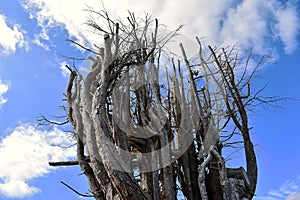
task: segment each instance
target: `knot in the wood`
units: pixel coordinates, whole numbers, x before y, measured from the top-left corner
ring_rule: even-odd
[[[218,163],[218,169],[221,170],[222,170],[223,166],[223,164],[220,160]]]
[[[108,38],[110,37],[109,34],[105,34],[104,36],[104,40],[110,39]]]

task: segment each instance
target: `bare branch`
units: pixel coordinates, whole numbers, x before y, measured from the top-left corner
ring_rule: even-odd
[[[74,192],[79,195],[83,197],[95,197],[92,195],[83,194],[74,189],[70,186],[64,182],[62,181],[60,181],[61,183]]]
[[[79,163],[76,159],[75,161],[65,161],[53,162],[49,162],[49,165],[52,166],[68,166],[79,165]],[[90,162],[90,158],[88,157],[86,157],[85,160],[85,162],[88,162],[86,163]]]
[[[98,55],[100,54],[90,49],[85,47],[77,42],[74,41],[70,39],[66,39],[66,41],[70,42],[76,45],[85,50],[93,53],[97,55]]]

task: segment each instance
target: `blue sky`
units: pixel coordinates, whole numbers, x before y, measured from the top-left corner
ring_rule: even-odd
[[[38,0],[7,0],[0,5],[0,161],[0,199],[78,199],[77,195],[60,184],[61,179],[84,194],[88,188],[84,177],[80,175],[80,167],[54,168],[48,166],[48,160],[65,160],[74,158],[75,152],[74,148],[62,148],[75,143],[70,136],[62,131],[60,127],[51,130],[36,128],[36,120],[39,115],[59,115],[64,113],[59,108],[68,81],[62,66],[71,62],[58,55],[85,57],[84,52],[64,41],[70,38],[88,46],[92,44],[101,44],[102,38],[92,33],[84,23],[89,15],[84,9],[88,5],[101,10],[101,0],[58,0],[54,1]],[[200,0],[180,1],[162,0],[150,1],[133,0],[115,1],[104,1],[107,10],[115,17],[126,16],[127,8],[141,15],[144,10],[151,13],[170,29],[174,29],[180,24],[185,24],[182,34],[193,39],[195,35],[203,37],[206,44],[238,44],[242,53],[251,47],[256,55],[272,54],[273,60],[262,67],[259,73],[261,79],[255,79],[253,86],[257,88],[268,85],[263,94],[267,96],[279,96],[300,99],[300,5],[298,0],[285,1],[273,0],[236,0],[226,1],[220,0],[210,1]],[[252,136],[256,145],[259,169],[259,177],[256,200],[265,200],[300,199],[300,138],[299,125],[300,101],[288,100],[277,103],[283,109],[275,109],[271,107],[258,107],[255,113],[251,113],[250,122],[253,127]],[[238,161],[240,153],[232,155],[232,160]],[[79,60],[75,65],[79,66],[83,63]]]

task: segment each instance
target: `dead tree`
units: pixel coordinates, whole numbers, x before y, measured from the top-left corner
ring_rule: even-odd
[[[138,18],[131,12],[126,22],[111,20],[105,11],[97,12],[90,10],[103,18],[108,27],[102,27],[92,20],[87,23],[104,36],[104,46],[92,51],[95,55],[90,57],[91,65],[89,73],[84,77],[74,68],[67,66],[71,72],[66,94],[68,121],[72,126],[77,145],[77,161],[49,163],[54,166],[78,164],[87,178],[92,196],[96,199],[130,199],[134,200],[149,199],[161,200],[166,199],[250,199],[254,196],[257,182],[257,164],[254,146],[251,140],[248,118],[248,107],[259,100],[258,93],[252,93],[250,84],[257,67],[251,72],[247,71],[248,60],[243,68],[234,48],[203,48],[200,40],[196,38],[199,46],[197,58],[189,59],[183,44],[180,43],[181,57],[171,57],[165,47],[168,41],[175,38],[178,30],[166,34],[159,31],[158,19],[152,20],[146,15],[145,19]],[[226,162],[222,155],[222,148],[242,144],[246,159],[246,170],[242,167],[235,169],[226,167]]]

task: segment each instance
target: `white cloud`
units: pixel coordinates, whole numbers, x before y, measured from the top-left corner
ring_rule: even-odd
[[[268,53],[275,48],[274,46],[280,42],[284,45],[284,49],[286,53],[292,53],[298,46],[298,41],[300,21],[297,11],[297,3],[292,4],[291,1],[284,2],[277,0],[233,0],[229,1],[217,0],[213,1],[199,0],[179,0],[175,1],[167,0],[162,1],[158,0],[153,1],[133,0],[115,1],[103,0],[105,6],[114,19],[119,16],[124,19],[128,14],[127,10],[129,9],[137,13],[137,16],[141,16],[144,11],[152,13],[154,17],[158,17],[160,23],[166,24],[172,29],[176,28],[180,23],[187,24],[183,32],[190,37],[198,36],[205,37],[206,42],[213,45],[221,43],[233,45],[237,43],[244,48],[248,48],[253,47],[255,53],[262,54]],[[97,0],[87,0],[83,1],[65,0],[48,1],[44,0],[27,0],[23,2],[23,7],[29,10],[32,17],[37,19],[41,27],[43,27],[45,37],[47,37],[47,29],[57,26],[64,26],[69,33],[71,37],[75,37],[80,42],[84,44],[91,43],[99,44],[102,40],[97,35],[90,32],[84,24],[91,13],[83,11],[88,5],[99,11],[102,7],[101,2]]]
[[[50,51],[50,49],[48,45],[42,42],[41,41],[39,36],[35,35],[33,42],[32,40],[33,43],[47,51]]]
[[[300,198],[300,192],[296,192],[291,194],[285,199],[288,200],[299,200]]]
[[[69,148],[65,150],[63,148],[71,145],[73,140],[65,135],[67,134],[56,128],[50,131],[44,131],[38,130],[29,125],[20,125],[13,130],[11,134],[4,138],[0,143],[0,155],[1,159],[0,166],[0,193],[9,197],[25,197],[33,195],[38,192],[40,192],[40,189],[34,186],[30,186],[27,182],[30,180],[44,175],[55,169],[47,164],[50,161],[55,161],[66,160],[74,157],[76,153],[74,148]]]
[[[3,84],[0,78],[0,110],[4,103],[5,104],[7,102],[7,98],[6,100],[3,96],[3,94],[7,92],[9,88],[9,85],[4,83]]]
[[[22,180],[10,180],[4,184],[0,184],[0,193],[1,193],[6,196],[11,197],[17,197],[21,198],[25,196],[30,196],[42,191],[39,190],[41,189],[31,186],[30,186],[25,182]]]
[[[235,7],[228,10],[227,15],[223,23],[223,27],[221,29],[220,36],[225,42],[229,44],[233,44],[237,42],[241,45],[245,45],[247,47],[254,45],[254,51],[258,52],[262,52],[264,48],[264,41],[265,37],[269,34],[267,28],[268,22],[264,14],[268,11],[261,0],[245,0]]]
[[[286,7],[281,6],[278,10],[275,11],[276,18],[278,21],[275,27],[275,29],[282,42],[284,45],[284,49],[286,53],[292,53],[297,47],[299,41],[297,41],[297,35],[299,34],[300,28],[299,18],[299,14],[296,9],[296,8],[297,7],[290,3],[288,3]]]
[[[25,41],[24,37],[25,31],[21,29],[20,25],[18,24],[14,24],[12,28],[7,24],[5,16],[0,14],[0,28],[1,32],[0,37],[0,47],[3,48],[5,54],[15,53],[17,47],[20,48],[25,48],[27,51],[29,47],[27,42]]]
[[[24,8],[30,11],[31,18],[35,18],[38,22],[38,24],[42,29],[41,35],[44,40],[49,40],[48,30],[55,27],[60,26],[65,27],[71,37],[75,37],[80,43],[86,44],[87,40],[85,39],[86,37],[85,33],[87,29],[83,25],[86,21],[86,17],[82,11],[86,8],[84,2],[82,1],[58,0],[54,1],[36,0],[26,0],[21,2]]]
[[[255,200],[296,200],[300,199],[300,176],[299,176],[295,179],[297,180],[288,180],[283,183],[278,189],[269,191],[267,196],[260,196],[255,198]]]

